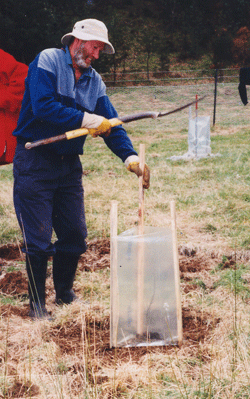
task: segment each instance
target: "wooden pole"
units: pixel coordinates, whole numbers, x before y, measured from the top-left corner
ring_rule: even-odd
[[[139,221],[138,219],[139,234],[143,234],[144,232],[144,195],[143,180],[143,176],[140,176],[139,179]],[[145,165],[145,146],[144,144],[140,144],[139,151],[140,164],[140,168],[143,172]]]
[[[170,201],[171,215],[172,232],[173,250],[174,266],[175,288],[176,297],[177,317],[177,324],[178,342],[181,346],[183,339],[182,316],[181,300],[180,287],[180,278],[179,263],[178,254],[177,235],[176,220],[175,201]]]
[[[143,180],[143,176],[139,176],[139,212],[138,227],[139,239],[138,248],[137,271],[137,332],[138,336],[143,335],[143,326],[144,322],[143,318],[144,308],[144,244],[143,240],[144,230],[144,197]],[[144,171],[145,161],[145,145],[141,143],[139,149],[140,167],[142,171]]]
[[[117,201],[111,201],[110,222],[110,301],[111,305],[110,326],[110,348],[117,346],[117,334],[119,315],[119,302],[118,289],[117,266],[117,239],[116,241],[118,226],[117,219],[118,209],[118,205]]]

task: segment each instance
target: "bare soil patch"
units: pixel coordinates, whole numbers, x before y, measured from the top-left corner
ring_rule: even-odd
[[[37,385],[26,382],[23,382],[19,380],[16,380],[12,386],[8,389],[8,398],[15,398],[32,397],[37,396],[40,392],[40,390],[38,386]]]
[[[103,359],[106,365],[114,366],[116,362],[126,362],[130,360],[139,361],[150,349],[150,353],[159,352],[159,350],[163,353],[168,353],[173,351],[173,347],[150,347],[112,348],[109,347],[109,316],[98,322],[87,316],[85,320],[87,328],[83,331],[82,325],[78,323],[74,324],[67,323],[63,326],[55,326],[51,328],[48,334],[48,339],[54,341],[60,347],[61,353],[72,354],[81,354],[83,350],[83,342],[89,358],[93,360],[98,353],[98,360]],[[183,308],[182,310],[183,320],[183,328],[184,346],[188,346],[192,345],[194,351],[195,346],[198,348],[200,342],[204,342],[210,335],[220,320],[219,318],[214,318],[208,313]]]
[[[95,239],[88,242],[88,249],[85,254],[82,255],[79,262],[78,271],[88,271],[102,269],[110,266],[110,239]]]
[[[11,295],[17,296],[21,296],[26,294],[27,293],[28,285],[28,281],[21,271],[15,271],[7,273],[0,278],[0,292]]]
[[[13,315],[13,316],[17,316],[23,319],[28,319],[29,317],[28,313],[29,311],[29,305],[25,304],[21,306],[16,306],[9,304],[1,304],[0,307],[0,313],[2,317],[4,317],[8,318]]]
[[[203,270],[207,270],[211,269],[211,265],[208,259],[205,257],[201,255],[195,255],[190,257],[184,256],[180,256],[179,259],[179,266],[181,275],[181,279],[183,276],[184,278],[186,273],[195,273],[199,272]]]
[[[24,255],[21,251],[21,244],[19,245],[11,244],[7,244],[0,247],[0,261],[1,263],[1,259],[9,261],[10,260],[22,260],[24,259]]]
[[[183,333],[185,341],[189,341],[195,343],[204,342],[205,339],[209,337],[209,336],[216,326],[220,321],[220,318],[211,318],[211,314],[207,312],[202,312],[196,309],[192,309],[182,308]]]

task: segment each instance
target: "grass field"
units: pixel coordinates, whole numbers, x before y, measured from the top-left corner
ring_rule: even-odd
[[[86,216],[89,234],[90,252],[82,261],[75,284],[77,293],[89,300],[90,305],[76,304],[55,309],[51,270],[48,274],[48,308],[56,315],[53,322],[32,322],[26,318],[28,300],[23,293],[2,291],[0,329],[0,397],[7,398],[25,397],[50,398],[148,398],[250,398],[249,314],[250,310],[250,196],[249,185],[250,153],[249,146],[250,128],[249,109],[241,104],[236,84],[221,83],[218,88],[216,124],[212,126],[214,107],[214,86],[210,85],[122,88],[109,89],[110,98],[120,115],[149,110],[158,111],[170,110],[195,99],[195,94],[208,96],[198,105],[198,116],[211,116],[211,156],[199,159],[173,161],[169,157],[184,155],[188,150],[188,129],[189,109],[158,120],[143,120],[128,124],[126,128],[136,150],[142,142],[146,148],[146,161],[151,171],[151,187],[145,193],[145,224],[153,226],[170,226],[170,200],[176,203],[178,241],[180,260],[184,339],[183,347],[175,348],[108,350],[109,284],[108,251],[98,251],[101,245],[108,242],[110,231],[109,213],[111,200],[118,200],[118,231],[123,232],[138,223],[138,182],[136,176],[126,170],[122,162],[111,153],[100,138],[87,138],[84,154],[81,158],[84,171],[83,182],[85,193]],[[12,203],[12,165],[0,167],[0,241],[3,247],[20,244],[21,238]],[[12,260],[2,256],[2,279],[10,273],[24,273],[24,262],[20,256]]]

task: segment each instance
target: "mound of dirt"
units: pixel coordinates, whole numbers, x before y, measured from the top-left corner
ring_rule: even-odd
[[[1,259],[1,258],[8,261],[11,260],[22,260],[24,259],[24,255],[21,251],[21,245],[8,244],[6,245],[0,246],[0,261]]]
[[[25,319],[29,318],[29,314],[28,316],[29,310],[29,305],[15,306],[9,304],[7,305],[0,304],[0,312],[2,317],[6,317],[7,318],[11,316],[11,315],[21,317],[19,318]]]
[[[63,326],[59,325],[51,328],[49,335],[50,339],[57,343],[63,353],[75,353],[77,350],[82,351],[83,345],[82,343],[86,341],[88,347],[88,351],[92,352],[94,348],[104,351],[109,347],[109,317],[104,318],[100,321],[96,321],[87,315],[85,317],[85,328],[84,330],[82,324],[76,323],[65,323]]]
[[[12,271],[14,272],[7,273],[0,278],[0,292],[11,295],[16,296],[20,296],[25,295],[27,294],[28,286],[28,281],[21,271]]]
[[[199,272],[203,270],[207,270],[211,269],[211,260],[208,258],[204,256],[199,254],[196,254],[192,256],[179,256],[179,260],[180,276],[182,278],[184,278],[186,273],[195,273]]]
[[[110,267],[110,243],[109,239],[95,239],[88,242],[88,250],[80,257],[78,269],[80,271],[91,271],[105,268]]]
[[[15,398],[32,397],[37,396],[40,392],[40,390],[38,386],[37,385],[26,382],[23,382],[19,380],[16,380],[12,386],[7,390],[8,398]]]
[[[192,341],[195,343],[204,341],[206,337],[208,337],[214,329],[216,325],[220,322],[220,318],[211,318],[211,314],[197,310],[192,309],[182,308],[183,335],[184,340],[188,341]]]
[[[133,357],[133,361],[137,361],[148,352],[148,347],[125,348],[109,348],[109,333],[110,325],[108,316],[98,323],[86,315],[85,323],[86,327],[85,331],[80,323],[66,323],[62,326],[53,326],[48,333],[47,339],[52,340],[60,347],[61,353],[72,354],[81,353],[84,347],[88,351],[88,355],[92,360],[97,352],[99,357],[105,359],[105,364],[113,366],[115,362],[128,361]],[[213,317],[209,313],[192,310],[184,308],[182,313],[183,319],[183,337],[185,346],[194,345],[198,347],[200,342],[202,342],[210,336],[216,326],[221,320]],[[160,347],[163,352],[173,351],[173,347]],[[159,348],[150,347],[151,352],[158,351]]]

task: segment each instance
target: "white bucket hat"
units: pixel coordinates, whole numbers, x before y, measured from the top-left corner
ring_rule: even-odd
[[[76,22],[71,33],[65,34],[61,39],[62,45],[68,45],[69,41],[72,36],[81,40],[85,41],[96,40],[105,43],[105,46],[103,52],[109,54],[114,54],[115,52],[114,48],[108,39],[108,31],[104,23],[98,20],[94,19],[88,19]]]

